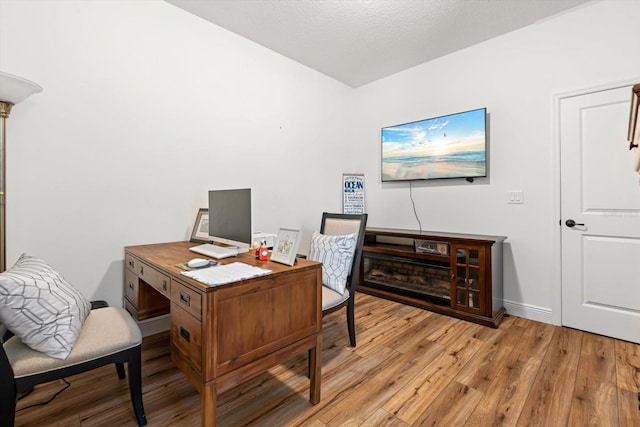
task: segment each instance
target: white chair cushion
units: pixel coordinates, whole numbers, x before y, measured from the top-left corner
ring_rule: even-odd
[[[78,290],[65,281],[62,276],[41,259],[23,254],[11,269],[0,274],[0,321],[15,335],[21,338],[25,344],[52,357],[63,359],[67,357],[74,345],[84,321],[91,309],[91,305]]]
[[[84,323],[76,343],[69,355],[65,360],[53,358],[34,350],[23,344],[16,335],[3,344],[16,378],[32,375],[82,363],[121,351],[139,345],[142,340],[142,334],[137,324],[128,312],[122,308],[112,307],[91,310]]]
[[[337,306],[349,298],[349,290],[346,290],[344,294],[340,294],[334,290],[329,288],[325,286],[322,286],[322,310],[325,311],[332,308]]]
[[[339,235],[327,235],[314,232],[312,236],[310,250],[308,258],[314,261],[322,262],[322,283],[342,295],[346,292],[346,280],[351,270],[356,244],[356,240],[357,234]]]

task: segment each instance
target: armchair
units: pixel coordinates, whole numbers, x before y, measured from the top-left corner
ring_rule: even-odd
[[[92,310],[84,321],[77,341],[68,357],[64,360],[53,358],[27,347],[19,338],[8,333],[4,326],[0,323],[0,426],[13,426],[15,421],[16,400],[18,395],[30,389],[35,385],[63,378],[100,367],[115,362],[118,375],[121,379],[125,377],[123,364],[127,361],[128,367],[130,394],[135,415],[139,426],[143,426],[147,423],[142,400],[141,373],[141,347],[142,337],[139,327],[125,309],[94,304],[93,308],[104,307]]]
[[[349,267],[343,294],[325,284],[325,274],[327,267],[326,258],[323,262],[322,310],[324,315],[335,311],[346,306],[346,317],[350,342],[351,347],[356,347],[356,340],[354,310],[355,290],[359,281],[361,256],[368,214],[341,214],[324,212],[322,218],[320,233],[326,236],[335,236],[355,234],[355,246],[352,259]],[[311,259],[323,260],[314,253],[312,241]]]

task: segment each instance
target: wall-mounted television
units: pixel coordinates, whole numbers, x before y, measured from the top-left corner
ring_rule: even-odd
[[[384,182],[456,178],[464,178],[468,179],[486,177],[487,164],[486,159],[487,144],[486,135],[486,108],[473,110],[382,128],[381,177]]]

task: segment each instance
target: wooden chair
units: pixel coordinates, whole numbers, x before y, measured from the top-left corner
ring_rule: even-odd
[[[27,347],[19,338],[7,333],[6,328],[0,324],[0,426],[13,426],[15,421],[15,413],[17,396],[29,390],[35,385],[64,378],[115,362],[118,375],[122,380],[125,376],[124,363],[128,363],[129,385],[131,400],[139,427],[147,423],[142,400],[141,373],[141,347],[142,337],[139,327],[128,312],[123,309],[114,307],[105,307],[92,310],[84,321],[79,337],[70,354],[65,360],[56,359]]]
[[[323,213],[320,233],[327,235],[343,235],[357,233],[356,245],[351,266],[351,270],[347,278],[347,285],[345,293],[341,295],[337,292],[325,286],[322,287],[322,303],[323,315],[333,312],[341,308],[346,306],[346,317],[350,342],[351,347],[356,347],[356,340],[354,310],[354,304],[356,287],[360,279],[360,267],[364,238],[368,214],[347,214],[327,213]]]

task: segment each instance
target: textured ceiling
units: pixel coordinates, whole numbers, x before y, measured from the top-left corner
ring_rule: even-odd
[[[353,87],[357,87],[447,54],[531,24],[592,0],[165,0],[174,5]]]

